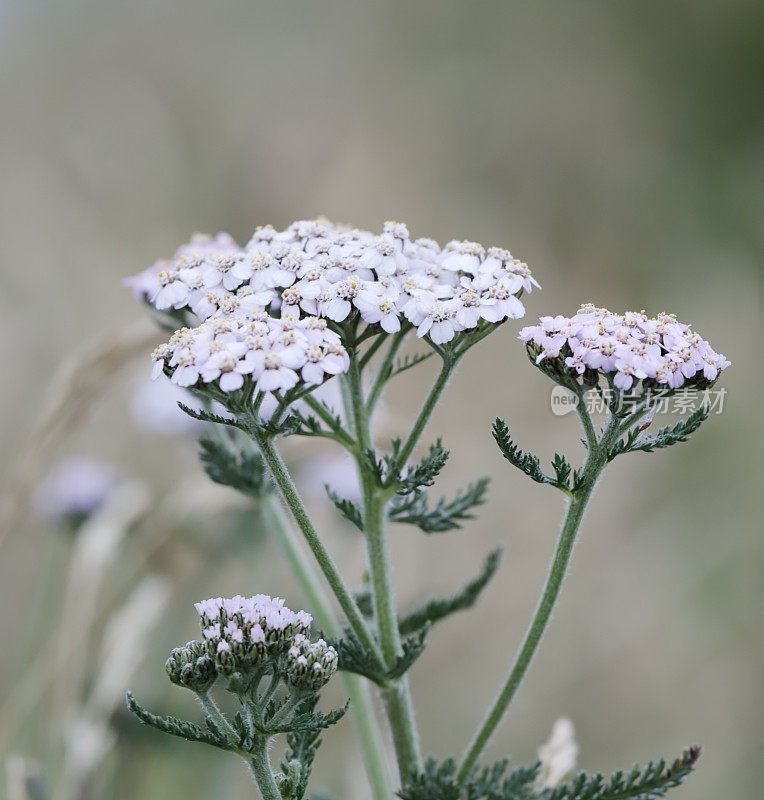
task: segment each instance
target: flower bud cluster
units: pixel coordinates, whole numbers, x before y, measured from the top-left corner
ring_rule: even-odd
[[[167,343],[157,348],[153,353],[154,379],[164,372],[169,374],[173,383],[182,387],[191,387],[214,383],[224,392],[232,392],[242,388],[247,380],[251,380],[258,392],[288,391],[300,382],[311,385],[319,385],[329,376],[348,371],[349,358],[336,333],[328,329],[326,320],[313,317],[276,319],[263,312],[255,312],[248,316],[238,314],[223,318],[211,318],[192,329],[186,328],[176,331]]]
[[[541,318],[539,324],[522,329],[518,338],[525,342],[530,356],[541,369],[553,377],[582,376],[585,382],[595,383],[599,374],[609,376],[619,390],[632,390],[642,381],[643,388],[677,389],[683,386],[690,388],[707,388],[730,363],[724,356],[714,351],[706,340],[671,314],[662,314],[650,319],[642,312],[627,312],[621,316],[587,303],[571,318],[561,316]]]
[[[328,682],[337,669],[338,663],[338,655],[336,650],[322,639],[312,643],[303,635],[297,635],[287,653],[285,672],[287,682],[293,687],[316,691]]]
[[[217,675],[215,660],[210,654],[206,645],[198,641],[192,641],[183,646],[172,650],[165,667],[170,680],[174,683],[199,692],[206,691],[216,679]]]
[[[169,260],[159,262],[128,281],[137,296],[163,311],[188,309],[202,320],[261,311],[284,317],[318,316],[339,323],[354,315],[388,333],[399,331],[404,320],[416,327],[419,337],[428,335],[435,344],[447,343],[459,332],[475,328],[482,320],[492,323],[524,316],[524,308],[517,295],[538,286],[526,264],[514,258],[509,251],[493,247],[487,249],[475,242],[451,240],[443,249],[433,239],[411,239],[406,224],[388,221],[380,234],[337,226],[327,220],[297,221],[280,232],[270,226],[258,228],[246,247],[238,247],[229,236],[195,237]]]
[[[229,676],[236,672],[247,672],[284,652],[298,635],[304,636],[310,629],[312,618],[306,611],[294,612],[285,606],[283,600],[265,595],[257,595],[253,597],[214,598],[196,603],[195,607],[200,617],[203,641],[197,643],[212,661],[219,675]]]

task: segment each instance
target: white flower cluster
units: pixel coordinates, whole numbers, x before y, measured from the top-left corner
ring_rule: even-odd
[[[285,671],[287,681],[294,687],[316,691],[328,682],[337,669],[338,663],[338,655],[336,650],[321,638],[312,644],[306,636],[297,634],[287,654]]]
[[[202,320],[263,311],[284,317],[318,316],[338,323],[355,314],[368,324],[377,324],[389,334],[400,330],[403,319],[415,327],[420,338],[428,334],[436,345],[451,341],[457,332],[475,328],[481,320],[495,323],[524,316],[524,307],[516,295],[537,285],[527,265],[513,257],[509,251],[465,241],[451,241],[442,249],[431,239],[411,240],[405,224],[387,221],[381,234],[337,226],[325,220],[297,221],[281,232],[270,226],[258,228],[247,246],[240,249],[226,233],[211,237],[196,236],[168,261],[161,261],[127,281],[137,295],[163,311],[188,309]]]
[[[524,328],[519,337],[527,346],[537,365],[555,370],[564,368],[577,375],[597,372],[613,375],[613,384],[620,389],[628,390],[640,380],[675,389],[688,383],[694,386],[711,384],[730,363],[724,356],[718,353],[698,334],[668,313],[650,319],[643,312],[629,312],[619,315],[587,303],[571,318],[561,316],[541,318],[538,325]]]
[[[170,372],[172,382],[182,388],[215,382],[226,393],[242,388],[246,376],[251,376],[257,390],[266,393],[289,390],[300,382],[311,385],[319,385],[329,376],[348,371],[349,358],[336,333],[328,329],[326,320],[314,317],[276,319],[263,312],[254,312],[247,316],[238,314],[222,318],[210,318],[195,328],[184,328],[174,333],[169,342],[156,348],[152,356],[154,363],[154,379],[165,370]]]
[[[275,668],[280,663],[279,658],[287,649],[291,653],[294,646],[309,653],[315,652],[309,667],[318,659],[327,681],[336,667],[336,651],[333,658],[326,655],[327,645],[321,640],[312,646],[306,636],[312,623],[312,616],[304,611],[295,612],[286,607],[283,599],[264,595],[245,597],[238,595],[232,598],[213,598],[195,603],[202,630],[202,640],[188,642],[185,646],[173,649],[166,663],[166,671],[174,683],[199,691],[207,690],[219,675],[230,676],[237,672],[246,674],[272,660]],[[287,669],[283,678],[295,686],[300,675]],[[316,681],[320,678],[318,670],[314,670]]]
[[[182,651],[190,649],[195,655],[200,646],[204,657],[213,659],[218,674],[230,675],[236,672],[246,672],[287,649],[298,635],[304,637],[309,632],[312,621],[311,615],[304,611],[295,612],[286,607],[283,599],[262,595],[248,597],[238,596],[231,598],[213,598],[196,603],[195,608],[200,617],[203,642],[191,643],[180,649],[180,662],[175,650],[166,666],[172,680],[177,673],[183,683]],[[206,676],[206,660],[202,660],[201,676]],[[197,662],[195,668],[198,675],[200,666]]]
[[[304,635],[309,631],[313,618],[308,612],[302,611],[295,612],[286,607],[283,599],[262,594],[250,597],[236,596],[232,598],[214,598],[196,603],[195,608],[200,617],[204,638],[211,642],[226,642],[230,645],[248,640],[254,643],[270,644],[287,642],[298,634]]]

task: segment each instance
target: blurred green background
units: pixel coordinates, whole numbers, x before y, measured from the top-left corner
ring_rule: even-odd
[[[171,252],[193,232],[226,230],[245,243],[255,225],[323,215],[376,230],[390,218],[406,221],[415,237],[466,238],[508,247],[531,265],[544,290],[527,298],[528,315],[571,313],[585,300],[613,308],[676,312],[731,360],[726,407],[688,445],[617,461],[598,488],[556,616],[532,671],[489,752],[529,761],[559,715],[569,715],[577,727],[582,767],[606,770],[705,743],[706,753],[697,774],[672,796],[705,800],[761,797],[764,689],[762,487],[761,372],[764,182],[764,6],[759,2],[331,2],[49,2],[0,0],[0,324],[3,336],[2,475],[9,507],[56,457],[72,452],[112,459],[148,484],[153,506],[170,491],[179,505],[195,498],[184,482],[200,478],[193,447],[136,431],[127,411],[135,380],[149,369],[133,352],[86,392],[61,436],[30,459],[26,450],[51,395],[50,382],[63,361],[88,342],[105,343],[144,316],[120,280]],[[396,580],[403,605],[464,583],[493,545],[505,544],[505,564],[475,611],[444,622],[410,675],[426,752],[460,752],[493,695],[530,617],[552,548],[563,502],[550,489],[532,484],[503,462],[489,435],[491,419],[506,416],[521,445],[546,457],[562,447],[578,456],[575,420],[551,415],[547,379],[529,367],[510,323],[480,346],[462,366],[429,428],[453,449],[443,484],[451,489],[482,473],[493,475],[493,491],[479,519],[453,535],[427,537],[405,528],[392,532]],[[17,513],[0,555],[0,678],[4,708],[24,684],[28,694],[4,720],[7,752],[35,758],[54,787],[61,768],[60,729],[27,674],[32,660],[52,634],[69,546],[63,534]],[[150,561],[174,586],[169,609],[132,687],[155,706],[190,711],[162,675],[166,650],[195,634],[192,600],[215,593],[270,591],[303,602],[277,553],[261,535],[238,534],[236,513],[215,510]],[[247,775],[234,758],[146,733],[119,712],[120,744],[81,795],[90,798],[251,797]],[[328,733],[314,782],[348,798],[366,798],[349,723]],[[334,552],[356,581],[364,568],[361,543],[319,502],[317,507]],[[390,426],[414,413],[431,378],[429,365],[401,379],[386,408]],[[144,537],[169,523],[147,518]]]

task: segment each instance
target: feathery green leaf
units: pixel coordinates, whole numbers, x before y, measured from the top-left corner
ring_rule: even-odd
[[[485,495],[491,478],[483,477],[458,492],[452,500],[442,497],[433,508],[429,508],[427,496],[423,491],[416,491],[408,497],[397,495],[391,503],[388,514],[390,521],[415,525],[426,533],[439,533],[459,529],[462,521],[474,518],[474,514],[469,513],[471,509],[485,502]]]
[[[432,599],[400,621],[399,625],[401,634],[406,635],[418,630],[428,623],[432,624],[452,614],[472,607],[483,590],[495,573],[500,563],[502,548],[498,548],[490,553],[485,560],[478,575],[452,597]]]

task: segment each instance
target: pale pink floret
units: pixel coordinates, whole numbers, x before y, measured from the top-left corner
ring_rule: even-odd
[[[565,366],[580,374],[592,369],[613,376],[613,383],[618,389],[629,390],[639,381],[651,379],[674,390],[702,374],[706,380],[713,381],[731,363],[712,350],[707,342],[673,316],[664,314],[650,320],[643,312],[628,312],[622,316],[588,305],[582,307],[572,319],[561,316],[541,318],[538,325],[525,327],[520,332],[519,339],[535,349],[537,363],[564,356]]]

